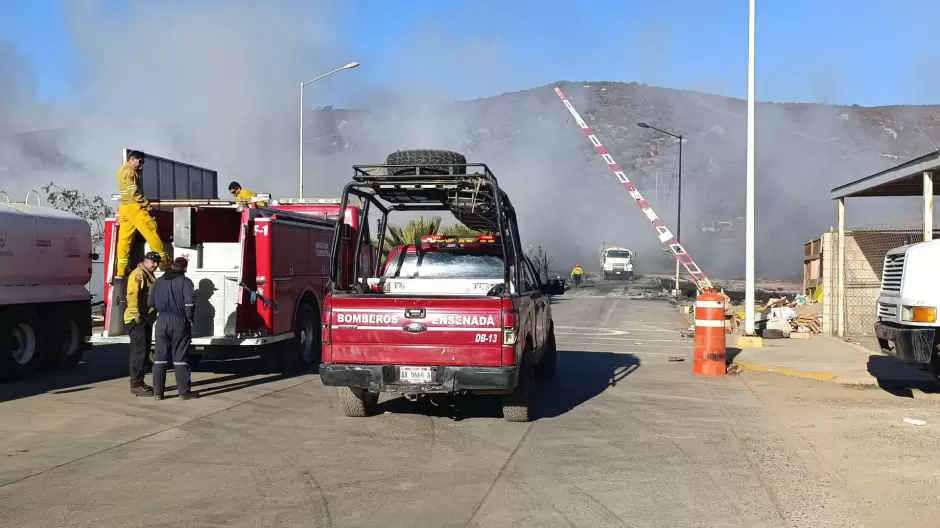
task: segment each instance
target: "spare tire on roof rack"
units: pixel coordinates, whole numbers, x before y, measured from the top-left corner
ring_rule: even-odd
[[[417,167],[420,166],[420,174],[429,175],[447,175],[451,174],[460,175],[466,174],[466,157],[462,154],[452,151],[428,149],[417,149],[413,150],[400,150],[387,155],[386,165],[399,165],[404,167],[387,169],[391,175],[406,175],[419,173]]]
[[[387,156],[386,167],[384,171],[387,175],[407,177],[411,175],[420,177],[429,176],[459,177],[468,183],[472,182],[471,187],[460,185],[454,189],[416,189],[412,186],[383,189],[378,193],[385,199],[397,203],[436,202],[447,206],[456,219],[468,228],[482,232],[499,233],[499,225],[496,212],[497,188],[484,183],[485,178],[496,184],[495,177],[476,173],[469,174],[465,155],[453,151],[429,149],[395,151]],[[499,192],[506,206],[511,208],[505,194],[500,190]],[[380,170],[366,170],[369,174],[382,175]]]

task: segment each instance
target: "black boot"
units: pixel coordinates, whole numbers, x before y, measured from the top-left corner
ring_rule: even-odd
[[[197,399],[201,397],[201,395],[199,392],[191,390],[179,396],[181,400],[186,400]]]
[[[131,386],[131,393],[136,396],[141,397],[139,396],[149,397],[154,395],[152,388],[144,384],[136,386]]]

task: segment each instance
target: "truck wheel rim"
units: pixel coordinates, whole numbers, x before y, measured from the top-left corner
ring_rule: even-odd
[[[14,361],[21,365],[28,365],[33,359],[37,347],[35,330],[29,325],[25,323],[19,323],[13,330],[12,336],[16,344],[12,351]]]

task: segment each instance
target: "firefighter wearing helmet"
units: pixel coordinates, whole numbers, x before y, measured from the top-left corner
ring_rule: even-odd
[[[584,271],[578,263],[574,267],[571,272],[571,277],[573,281],[575,286],[578,287],[582,280],[584,275]]]

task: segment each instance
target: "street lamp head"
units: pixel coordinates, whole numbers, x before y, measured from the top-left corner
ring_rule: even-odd
[[[346,70],[355,68],[359,66],[361,64],[358,62],[350,62],[342,67],[342,69]]]
[[[636,126],[643,128],[650,128],[650,126],[648,124],[641,122],[636,124],[638,125]]]

